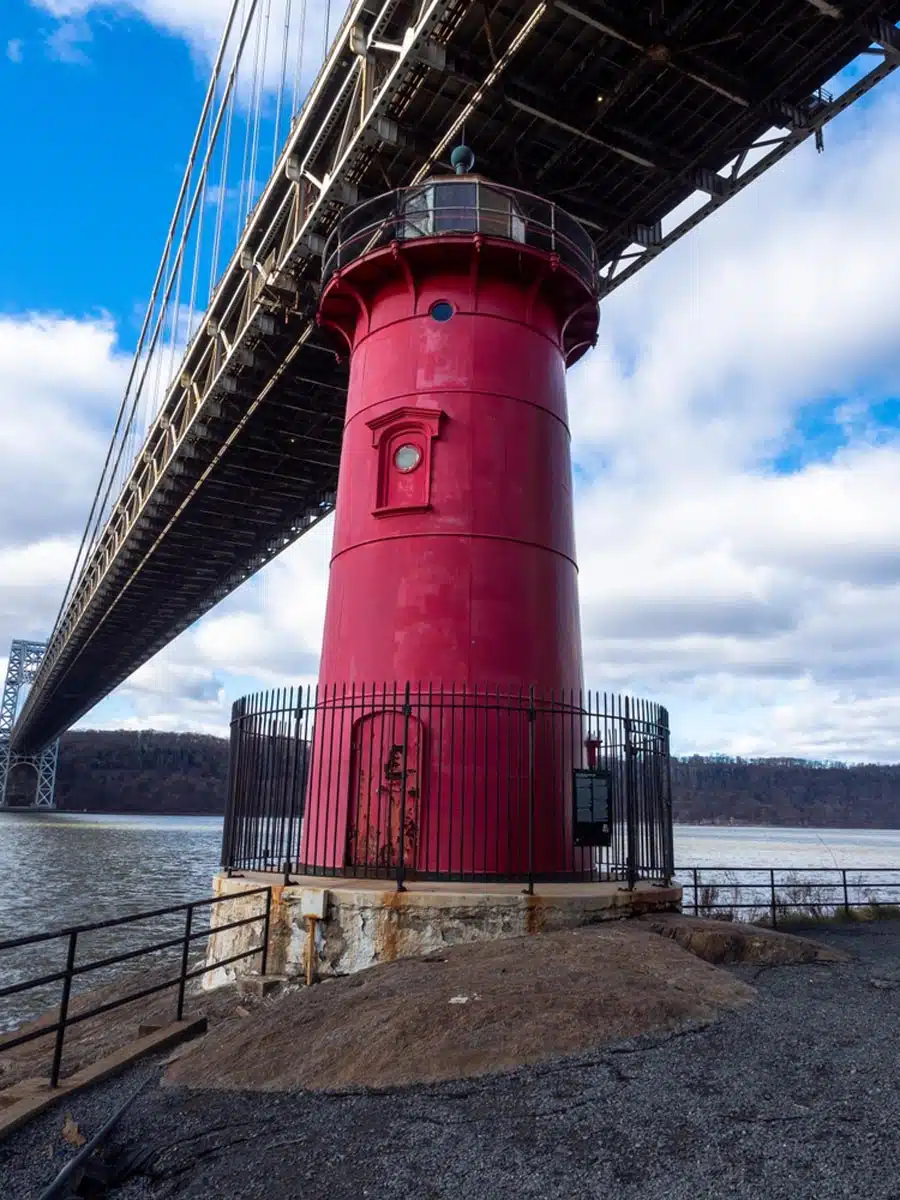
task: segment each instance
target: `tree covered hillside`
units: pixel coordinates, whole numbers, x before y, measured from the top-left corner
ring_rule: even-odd
[[[229,746],[227,739],[197,734],[148,731],[76,731],[67,733],[61,740],[56,787],[57,804],[62,810],[131,813],[221,814],[224,808]]]
[[[875,828],[900,828],[900,765],[820,763],[788,758],[752,759],[695,756],[672,761],[673,800],[675,820],[682,823],[733,823],[763,825]]]

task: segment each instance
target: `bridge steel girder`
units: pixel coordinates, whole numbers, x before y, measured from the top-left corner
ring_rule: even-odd
[[[564,207],[570,190],[573,211],[593,232],[601,264],[600,294],[609,294],[801,143],[821,136],[824,125],[897,68],[894,34],[900,0],[841,0],[841,20],[802,0],[780,0],[778,29],[766,25],[763,0],[733,7],[711,0],[671,0],[663,25],[648,18],[659,6],[627,0],[565,2],[498,0],[489,10],[475,0],[356,0],[349,9],[208,307],[205,323],[190,344],[121,494],[83,567],[10,740],[16,753],[38,751],[191,623],[329,513],[334,505],[347,369],[321,341],[314,317],[321,250],[343,208],[372,194],[417,182],[446,163],[463,127],[484,171],[516,186],[552,195]],[[882,48],[874,68],[834,101],[820,92],[825,83],[872,45]],[[231,542],[207,522],[215,510],[233,512]],[[671,214],[698,192],[708,197],[686,218]],[[251,447],[271,446],[271,463],[259,462]]]
[[[17,766],[27,766],[35,772],[35,793],[32,808],[55,809],[55,781],[58,756],[58,741],[54,741],[35,755],[25,755],[10,753],[10,736],[16,717],[21,689],[34,681],[48,643],[15,639],[11,644],[5,681],[0,703],[0,808],[8,807],[7,786],[10,774]]]

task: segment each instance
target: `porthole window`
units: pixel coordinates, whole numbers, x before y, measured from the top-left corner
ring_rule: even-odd
[[[414,470],[419,464],[422,458],[422,454],[420,450],[416,445],[409,443],[405,443],[396,450],[393,457],[393,461],[396,468],[403,473],[408,473]]]
[[[439,301],[432,305],[430,312],[431,317],[438,322],[445,322],[452,318],[454,311],[453,307],[449,302],[443,301]]]

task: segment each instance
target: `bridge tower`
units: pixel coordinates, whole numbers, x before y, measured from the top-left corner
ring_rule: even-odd
[[[487,690],[506,701],[524,694],[579,696],[583,683],[565,371],[597,340],[597,267],[592,240],[577,222],[551,203],[473,174],[474,156],[464,145],[454,152],[455,175],[436,177],[361,205],[344,217],[325,250],[319,320],[351,360],[319,687],[346,691],[379,685]],[[386,714],[383,707],[338,735],[336,714],[319,722],[338,743],[318,747],[319,761],[338,758],[329,785],[316,789],[304,822],[301,861],[336,870],[353,862],[354,842],[390,837],[384,830],[358,832],[380,806],[378,780],[366,785],[373,796],[358,796],[362,740],[390,746],[397,760],[402,714]],[[500,751],[486,750],[472,715],[472,726],[445,746],[439,729],[414,730],[418,768],[414,808],[396,826],[415,826],[418,851],[433,862],[443,848],[429,843],[466,819],[456,796],[464,779],[528,777],[527,763],[500,762]],[[563,788],[538,780],[537,792],[508,815],[510,825],[522,826],[527,803],[536,804],[536,870],[554,872],[577,869],[575,839],[554,833],[570,824],[570,799]],[[486,828],[483,849],[447,846],[449,870],[490,875],[500,870],[490,848],[507,842]],[[493,744],[502,748],[506,734],[499,728]]]
[[[12,640],[6,677],[0,704],[0,807],[28,807],[42,809],[55,809],[55,784],[59,741],[55,741],[39,754],[27,756],[10,754],[10,736],[18,711],[21,689],[33,682],[46,650],[46,643],[26,640]]]

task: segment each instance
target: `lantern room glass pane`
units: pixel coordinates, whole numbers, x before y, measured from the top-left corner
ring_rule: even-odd
[[[485,235],[502,238],[524,243],[525,239],[525,223],[518,206],[510,195],[482,184],[479,189],[479,228]]]
[[[430,236],[433,231],[433,187],[427,186],[409,191],[403,197],[403,218],[399,223],[401,239],[408,240]]]
[[[475,182],[449,181],[434,184],[434,229],[436,233],[473,233],[478,231],[477,197],[477,186]]]

